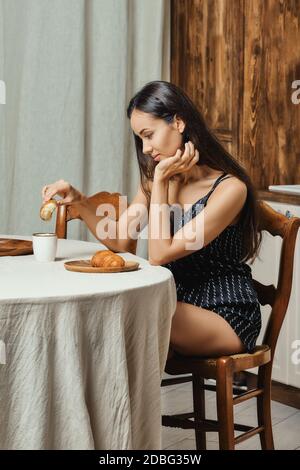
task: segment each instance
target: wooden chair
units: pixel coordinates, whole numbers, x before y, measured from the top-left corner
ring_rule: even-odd
[[[280,262],[278,284],[276,289],[273,284],[266,286],[254,280],[258,296],[261,305],[270,305],[272,309],[263,340],[263,344],[256,347],[252,354],[239,354],[214,358],[188,357],[176,353],[167,362],[165,370],[170,375],[192,374],[184,377],[163,379],[162,386],[192,381],[194,412],[162,417],[162,424],[166,426],[195,429],[196,449],[206,449],[206,433],[211,431],[218,432],[220,449],[234,449],[235,445],[259,433],[262,449],[274,449],[271,415],[271,383],[272,367],[277,340],[288,306],[292,286],[294,255],[297,233],[300,226],[300,218],[288,218],[278,213],[265,203],[259,201],[259,210],[260,230],[265,230],[274,236],[279,235],[283,239]],[[257,415],[258,425],[254,427],[234,423],[234,405],[254,397],[257,397]],[[241,372],[254,367],[258,367],[257,387],[244,393],[233,388],[233,374]],[[217,411],[218,421],[205,419],[205,393],[207,389],[216,391]],[[211,378],[216,380],[216,386],[205,384],[204,378]],[[234,430],[243,431],[241,435],[235,437]]]
[[[82,220],[82,219],[76,208],[76,204],[74,205],[71,204],[69,205],[58,206],[57,210],[56,223],[56,233],[58,238],[67,238],[67,222],[71,220],[78,219]],[[116,218],[115,220],[119,220],[120,215],[120,193],[111,193],[104,191],[95,194],[87,198],[92,208],[94,208],[96,215],[96,211],[99,205],[104,204],[110,204],[114,206],[115,210]],[[129,252],[136,255],[137,240],[132,240],[130,244]]]

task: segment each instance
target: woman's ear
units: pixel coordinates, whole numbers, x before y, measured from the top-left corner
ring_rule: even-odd
[[[175,115],[174,118],[173,124],[176,130],[177,130],[182,134],[184,133],[185,127],[186,126],[184,122],[179,116]]]

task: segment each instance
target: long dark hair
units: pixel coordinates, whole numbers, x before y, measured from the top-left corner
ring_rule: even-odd
[[[184,142],[190,140],[199,151],[199,157],[198,166],[204,164],[213,169],[234,175],[247,185],[247,197],[240,218],[240,222],[243,233],[243,260],[253,262],[261,242],[261,234],[258,228],[258,212],[256,191],[250,179],[245,170],[230,154],[222,145],[217,138],[208,128],[201,113],[183,90],[171,83],[164,81],[153,81],[148,83],[131,99],[127,109],[127,115],[130,120],[134,108],[164,120],[170,125],[173,121],[175,116],[180,117],[185,124],[185,129],[183,135]],[[134,137],[139,167],[142,189],[149,203],[151,194],[147,185],[147,180],[153,180],[155,166],[155,162],[143,153],[142,139],[133,133]]]

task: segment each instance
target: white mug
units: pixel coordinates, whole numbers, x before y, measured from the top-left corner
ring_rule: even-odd
[[[33,245],[33,250],[35,257],[36,261],[49,262],[54,261],[56,256],[57,246],[57,235],[54,233],[33,233],[32,237]]]

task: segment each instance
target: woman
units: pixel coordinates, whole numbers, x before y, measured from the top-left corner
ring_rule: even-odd
[[[103,240],[98,237],[96,228],[99,220],[84,195],[63,180],[44,187],[42,193],[45,202],[56,194],[63,196],[62,204],[73,202],[81,216],[95,236],[109,248],[115,251],[127,251],[131,237],[128,229],[137,205],[142,204],[149,215],[149,260],[151,264],[164,266],[172,271],[176,284],[178,302],[171,329],[171,346],[181,354],[209,356],[245,352],[253,349],[261,327],[261,313],[251,274],[251,269],[246,262],[254,259],[259,247],[261,236],[258,229],[255,191],[245,171],[222,146],[208,129],[200,113],[186,94],[173,84],[161,80],[147,83],[131,100],[127,110],[134,136],[140,174],[140,186],[132,203],[116,223],[117,237]],[[170,212],[170,207],[181,208],[180,217],[174,217],[174,211]],[[118,236],[126,230],[127,238]],[[143,229],[145,225],[140,224],[139,229]]]

